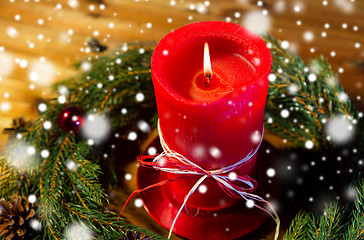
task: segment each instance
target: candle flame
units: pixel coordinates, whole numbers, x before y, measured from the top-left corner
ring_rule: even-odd
[[[205,42],[204,47],[204,75],[209,79],[211,79],[212,75],[211,63],[209,50],[209,46],[207,42]]]

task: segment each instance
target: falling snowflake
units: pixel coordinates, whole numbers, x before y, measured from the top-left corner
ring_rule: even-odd
[[[130,181],[132,178],[132,174],[128,173],[126,173],[125,176],[125,180]]]
[[[90,62],[86,61],[85,61],[81,63],[80,69],[85,72],[90,71],[92,68],[92,64]]]
[[[121,112],[124,116],[127,112],[127,109],[126,108],[122,108],[121,111]]]
[[[310,140],[309,140],[305,142],[305,147],[308,149],[312,149],[314,147],[314,143]]]
[[[34,194],[32,194],[28,196],[28,202],[32,204],[34,204],[36,202],[37,198]]]
[[[249,199],[249,200],[246,201],[246,206],[249,208],[253,208],[255,206],[255,202],[254,201]]]
[[[352,13],[354,10],[355,9],[353,4],[350,2],[346,0],[335,0],[334,3],[336,7],[337,7],[346,13]]]
[[[281,0],[277,1],[275,1],[274,4],[273,9],[276,13],[280,14],[284,13],[286,9],[286,5],[285,1]]]
[[[66,101],[66,97],[64,95],[60,95],[58,98],[58,101],[60,104],[64,104]]]
[[[65,239],[68,240],[89,240],[93,239],[93,234],[90,228],[88,228],[85,224],[81,223],[72,223],[68,225],[65,234]]]
[[[268,177],[274,177],[276,173],[276,171],[272,168],[268,168],[270,169],[267,169],[266,173]]]
[[[21,141],[13,141],[8,144],[8,148],[7,146],[4,151],[5,153],[6,159],[9,165],[22,171],[28,171],[32,167],[34,160],[33,154],[34,155],[36,151],[34,147],[25,142]]]
[[[155,155],[157,153],[157,149],[154,147],[149,147],[147,151],[149,155]]]
[[[67,160],[66,160],[65,164],[68,170],[69,169],[71,171],[75,171],[77,169],[77,165],[76,162],[72,161],[74,160],[69,159]]]
[[[139,208],[143,206],[143,203],[141,199],[139,198],[138,198],[134,201],[134,205]]]
[[[135,141],[137,138],[137,133],[133,131],[129,133],[127,139],[131,141]]]
[[[36,231],[40,231],[41,229],[41,224],[39,220],[35,218],[31,218],[33,219],[30,219],[29,224],[30,227]]]
[[[272,74],[269,74],[268,78],[270,82],[274,82],[276,79],[277,78],[275,74],[274,73],[270,73]]]
[[[18,36],[18,32],[16,28],[9,26],[11,27],[7,27],[6,30],[6,32],[10,37],[15,38]]]
[[[45,121],[43,125],[44,129],[48,130],[52,127],[52,123],[49,121]]]
[[[314,39],[314,34],[310,31],[306,31],[305,33],[304,31],[303,37],[306,42],[312,42]]]
[[[195,145],[192,150],[192,153],[194,157],[199,158],[200,158],[206,155],[206,150],[204,146],[200,145]]]
[[[40,154],[42,158],[48,158],[50,154],[50,152],[46,149],[45,149],[41,151]]]
[[[196,11],[201,14],[206,14],[208,11],[207,6],[205,4],[199,3],[198,3],[196,7]]]
[[[293,83],[289,85],[288,88],[288,92],[293,95],[297,93],[299,89],[299,88],[295,83],[294,85]]]
[[[311,72],[308,76],[308,80],[311,82],[315,82],[317,79],[317,78],[316,74],[312,73]]]
[[[282,119],[283,118],[288,118],[290,114],[288,110],[287,109],[283,109],[281,112]]]
[[[9,75],[12,71],[14,67],[13,61],[13,57],[11,55],[6,53],[0,52],[0,76],[5,77]]]
[[[201,194],[205,194],[207,192],[207,188],[205,184],[204,186],[203,184],[199,186],[198,190]]]
[[[348,143],[351,139],[352,141],[355,131],[352,124],[350,122],[345,116],[341,116],[337,115],[328,120],[325,130],[327,136],[330,137],[331,141],[339,145],[342,145]]]
[[[137,93],[135,97],[137,101],[138,102],[139,102],[143,101],[145,97],[143,93]]]
[[[0,105],[0,109],[2,112],[6,112],[10,110],[11,108],[11,104],[8,102],[2,102]]]
[[[289,42],[285,40],[281,42],[281,47],[284,49],[288,49],[289,47]]]
[[[242,24],[245,27],[258,34],[263,34],[269,32],[271,28],[272,22],[271,18],[267,15],[263,15],[261,11],[259,10],[255,10],[249,12],[244,16]]]
[[[147,121],[141,120],[137,122],[137,125],[138,127],[141,131],[146,133],[150,131],[150,127],[148,123],[146,122]]]
[[[215,158],[220,158],[222,154],[219,148],[215,147],[210,147],[209,151],[210,155],[214,157]]]
[[[237,179],[237,174],[234,172],[230,172],[228,176],[231,181],[233,181]]]
[[[55,77],[55,69],[53,65],[51,63],[47,62],[42,62],[39,61],[31,63],[31,64],[28,69],[29,79],[34,82],[43,86],[48,86],[52,84]]]
[[[97,115],[89,114],[91,115],[88,115],[85,121],[84,125],[81,130],[83,136],[89,139],[95,140],[94,141],[94,143],[99,144],[104,141],[108,137],[110,133],[111,127],[109,120],[105,116]]]

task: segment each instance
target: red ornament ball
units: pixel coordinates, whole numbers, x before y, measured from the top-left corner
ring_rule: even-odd
[[[58,120],[59,123],[61,127],[64,131],[69,132],[79,133],[84,123],[85,111],[82,109],[73,105],[62,110],[59,115]]]

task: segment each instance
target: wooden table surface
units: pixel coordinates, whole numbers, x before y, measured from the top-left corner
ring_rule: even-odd
[[[267,0],[263,1],[247,0],[215,0],[205,1],[175,0],[6,0],[0,0],[0,129],[10,126],[13,118],[23,116],[27,119],[35,118],[38,103],[55,95],[50,90],[51,84],[77,74],[72,65],[76,61],[95,54],[86,47],[86,40],[92,36],[111,49],[126,42],[138,40],[151,40],[158,41],[171,30],[192,22],[210,20],[231,21],[248,27],[252,30],[265,31],[280,39],[289,41],[292,51],[296,51],[306,61],[322,54],[330,60],[334,70],[338,72],[339,80],[353,101],[359,108],[363,107],[362,95],[364,86],[364,0]],[[6,141],[6,135],[0,134],[0,149]]]

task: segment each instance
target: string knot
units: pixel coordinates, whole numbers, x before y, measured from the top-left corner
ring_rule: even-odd
[[[207,177],[212,177],[223,190],[228,195],[234,198],[241,198],[245,200],[251,200],[264,203],[268,205],[272,212],[257,204],[253,205],[256,207],[268,213],[276,222],[276,227],[275,240],[278,240],[280,220],[272,205],[268,201],[257,195],[251,193],[257,186],[257,182],[249,176],[235,176],[234,181],[226,174],[241,167],[256,154],[263,140],[264,126],[263,128],[260,142],[251,151],[251,152],[239,161],[229,166],[214,170],[207,170],[183,156],[183,155],[170,149],[164,140],[158,121],[158,127],[160,142],[164,151],[159,155],[155,157],[147,156],[142,156],[138,158],[138,162],[142,166],[158,170],[175,174],[181,174],[182,176],[174,179],[169,179],[152,185],[140,190],[135,191],[129,198],[124,205],[123,210],[130,199],[138,192],[163,185],[176,180],[183,178],[184,175],[194,175],[201,176],[185,197],[183,203],[175,217],[169,231],[168,239],[170,239],[175,224],[181,212],[185,206],[189,198]],[[153,158],[152,162],[145,160],[149,158]],[[243,184],[249,187],[240,186]]]

